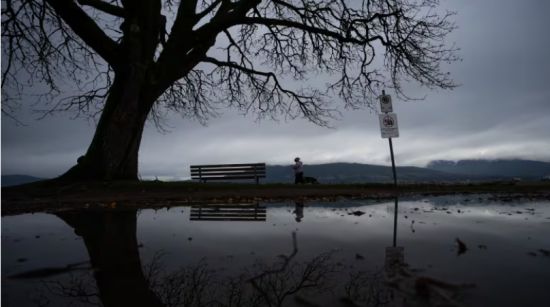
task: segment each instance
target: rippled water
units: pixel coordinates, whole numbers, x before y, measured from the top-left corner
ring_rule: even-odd
[[[465,197],[442,197],[399,201],[397,220],[394,225],[395,202],[345,201],[326,203],[295,202],[224,207],[212,206],[180,207],[158,210],[65,211],[54,214],[29,214],[2,218],[2,306],[84,306],[101,304],[105,306],[428,306],[550,306],[550,201],[497,203],[473,196]]]

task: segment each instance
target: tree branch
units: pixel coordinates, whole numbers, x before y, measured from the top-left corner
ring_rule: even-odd
[[[201,12],[197,14],[196,15],[197,20],[199,20],[201,19],[213,11],[223,0],[217,0],[213,2]]]
[[[383,45],[387,45],[387,43],[381,36],[377,36],[369,38],[356,38],[323,28],[316,27],[308,25],[307,24],[290,20],[285,20],[273,18],[257,17],[245,17],[243,18],[232,20],[232,26],[241,24],[242,25],[263,25],[268,27],[273,26],[280,26],[298,29],[308,33],[311,33],[321,35],[335,39],[341,43],[364,44],[376,40],[380,40]]]
[[[45,0],[78,36],[107,62],[112,66],[116,68],[118,63],[117,59],[118,55],[117,53],[118,44],[105,34],[92,18],[85,13],[74,1],[66,0]]]
[[[226,72],[221,72],[219,92],[224,84],[228,87],[228,97],[226,98],[231,104],[236,103],[238,107],[242,109],[247,113],[251,110],[258,112],[260,116],[270,116],[274,119],[273,115],[278,113],[285,114],[293,119],[302,116],[314,123],[321,126],[329,126],[326,119],[334,117],[335,110],[326,108],[321,94],[317,91],[309,91],[303,94],[303,90],[296,91],[284,87],[278,77],[272,72],[259,71],[251,67],[246,67],[230,60],[223,61],[210,57],[205,57],[201,62],[213,64]],[[250,95],[247,99],[242,96],[244,88],[248,88]],[[244,98],[244,102],[240,100]]]
[[[77,0],[80,5],[85,5],[90,6],[105,13],[122,18],[125,17],[125,13],[123,8],[100,0]]]
[[[214,58],[210,57],[204,57],[203,62],[209,63],[213,64],[217,66],[223,66],[228,67],[239,70],[247,74],[251,74],[264,76],[265,77],[272,78],[276,81],[277,81],[276,76],[274,73],[270,72],[265,72],[256,70],[239,65],[238,64],[234,62],[230,62],[220,61]]]

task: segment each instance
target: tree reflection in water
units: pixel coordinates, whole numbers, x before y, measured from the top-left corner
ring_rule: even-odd
[[[151,290],[143,272],[138,249],[136,233],[137,225],[137,210],[109,210],[105,211],[66,211],[55,214],[73,228],[76,234],[82,237],[89,255],[94,277],[97,285],[97,294],[104,306],[164,306],[155,293]]]
[[[287,255],[278,255],[272,263],[257,261],[237,276],[225,276],[218,271],[210,269],[205,259],[195,265],[183,267],[176,271],[169,272],[164,268],[162,254],[156,254],[148,265],[142,266],[136,238],[137,210],[112,210],[108,211],[68,211],[55,214],[73,228],[76,234],[82,237],[90,257],[91,270],[87,273],[73,272],[68,280],[45,282],[45,288],[49,294],[71,299],[71,304],[113,306],[250,306],[318,305],[318,296],[330,296],[345,303],[365,298],[365,294],[357,295],[362,287],[352,283],[366,280],[355,275],[350,277],[345,290],[335,283],[342,273],[333,259],[334,251],[323,253],[305,261],[299,261],[295,258],[298,253],[298,239],[296,233],[292,232],[292,251]],[[48,306],[48,299],[44,295],[42,300],[37,301],[37,305]],[[382,285],[382,274],[374,277],[378,279],[377,284]],[[342,299],[347,293],[354,296],[347,299]],[[382,299],[372,300],[382,304]],[[369,297],[374,288],[369,288]],[[336,293],[336,288],[341,289],[340,293]]]
[[[383,267],[374,272],[364,272],[337,262],[334,256],[337,251],[329,251],[304,261],[296,259],[299,251],[297,234],[292,232],[292,250],[286,255],[279,255],[270,263],[258,261],[234,277],[210,268],[208,262],[204,259],[195,265],[183,267],[175,271],[169,271],[164,267],[162,254],[155,255],[149,263],[143,266],[140,259],[136,234],[137,210],[109,210],[105,211],[68,211],[55,214],[73,228],[76,234],[82,237],[90,258],[91,269],[87,273],[73,272],[70,279],[45,282],[45,290],[50,294],[35,302],[40,306],[59,306],[50,302],[51,295],[72,300],[68,305],[137,306],[228,306],[386,306],[454,306],[456,302],[453,298],[460,287],[429,278],[418,276],[404,264],[398,268],[398,275],[389,278]],[[430,298],[431,291],[437,294],[436,301]]]

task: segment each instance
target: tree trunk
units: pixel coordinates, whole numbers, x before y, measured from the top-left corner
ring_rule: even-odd
[[[78,163],[58,179],[65,180],[78,181],[89,180],[138,180],[138,153],[145,123],[148,114],[156,98],[152,93],[153,92],[144,80],[147,80],[145,72],[138,69],[129,69],[129,73],[116,75],[104,108],[96,129],[92,142],[84,156],[78,159]]]

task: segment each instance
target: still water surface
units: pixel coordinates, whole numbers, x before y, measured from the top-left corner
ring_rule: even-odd
[[[550,201],[488,201],[485,197],[442,197],[399,201],[396,217],[395,202],[349,201],[329,202],[294,202],[225,207],[210,206],[174,207],[168,209],[81,211],[67,211],[54,214],[29,214],[2,218],[2,306],[381,306],[550,306]]]

